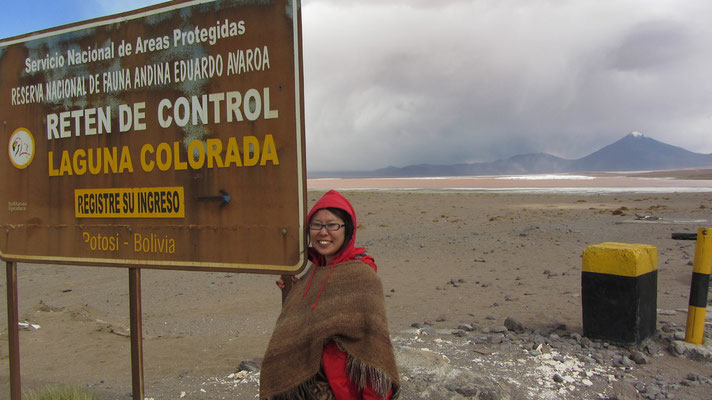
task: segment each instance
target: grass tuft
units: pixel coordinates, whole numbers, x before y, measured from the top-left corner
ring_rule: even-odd
[[[29,391],[23,394],[22,398],[26,400],[101,400],[98,396],[78,387],[62,385],[64,386],[48,387],[33,391]]]

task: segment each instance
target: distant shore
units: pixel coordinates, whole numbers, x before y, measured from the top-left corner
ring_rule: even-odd
[[[712,192],[712,169],[691,169],[689,170],[613,172],[606,173],[506,175],[498,176],[409,177],[395,178],[330,178],[308,179],[307,185],[310,190],[334,189],[351,190],[363,190],[430,191],[505,192],[593,192],[597,193],[606,192]]]
[[[627,176],[642,177],[664,177],[676,179],[693,180],[712,180],[712,168],[708,168],[706,169],[693,169],[673,170],[651,171],[632,173],[628,173]]]

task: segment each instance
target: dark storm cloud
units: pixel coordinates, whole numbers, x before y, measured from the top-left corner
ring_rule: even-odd
[[[671,64],[684,62],[692,46],[693,37],[688,30],[686,25],[679,22],[665,21],[646,21],[631,28],[630,32],[623,37],[619,47],[612,52],[612,67],[621,70],[640,70],[665,68]]]

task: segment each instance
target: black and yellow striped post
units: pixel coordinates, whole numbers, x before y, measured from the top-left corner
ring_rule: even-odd
[[[650,245],[607,242],[589,246],[584,251],[582,261],[582,291],[583,333],[586,337],[620,343],[638,343],[655,333],[656,327],[658,262],[657,249]]]
[[[709,288],[710,272],[712,268],[712,229],[708,228],[698,228],[690,294],[685,339],[686,342],[699,345],[703,344],[707,301],[707,296]]]

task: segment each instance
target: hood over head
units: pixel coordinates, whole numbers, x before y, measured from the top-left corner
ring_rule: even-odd
[[[346,235],[346,240],[342,248],[328,264],[326,264],[323,257],[311,247],[309,249],[309,259],[315,264],[319,266],[330,265],[352,260],[360,260],[365,262],[375,270],[377,269],[374,259],[366,254],[365,248],[361,247],[355,247],[357,226],[358,226],[356,214],[350,202],[336,190],[330,190],[321,197],[312,208],[307,217],[307,223],[311,222],[313,215],[318,211],[322,209],[335,208],[345,211],[351,220],[350,222],[353,228],[352,235]]]

